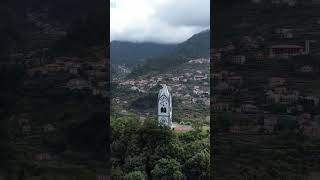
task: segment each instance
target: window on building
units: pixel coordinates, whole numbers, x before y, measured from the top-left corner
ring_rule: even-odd
[[[161,108],[161,113],[166,113],[166,108],[162,107]]]

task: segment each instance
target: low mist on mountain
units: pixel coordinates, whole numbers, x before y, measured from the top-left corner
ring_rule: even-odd
[[[125,66],[131,67],[135,65],[143,62],[146,58],[150,58],[158,56],[163,53],[166,53],[172,51],[176,46],[176,44],[163,44],[148,42],[138,42],[116,41],[112,41],[110,45],[111,59],[111,63],[119,65],[127,65]]]
[[[169,52],[161,54],[160,56],[154,58],[150,58],[146,59],[143,63],[138,65],[134,67],[129,77],[134,77],[149,73],[150,72],[158,72],[167,70],[180,64],[184,63],[193,58],[209,57],[210,51],[210,30],[206,30],[194,35],[187,40],[177,45],[175,49]]]

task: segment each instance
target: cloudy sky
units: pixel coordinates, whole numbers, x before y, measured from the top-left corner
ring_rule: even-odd
[[[177,43],[184,41],[194,34],[206,29],[209,29],[210,25],[210,0],[111,0],[110,22],[111,26],[110,32],[111,40],[117,40],[141,42]]]

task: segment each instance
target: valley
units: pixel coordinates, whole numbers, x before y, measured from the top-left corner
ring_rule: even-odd
[[[209,92],[210,82],[210,63],[208,50],[209,48],[209,38],[203,38],[208,37],[209,31],[204,31],[193,36],[186,41],[177,45],[177,48],[165,53],[149,58],[133,67],[127,67],[128,70],[123,71],[123,66],[115,65],[114,71],[111,75],[112,81],[111,91],[112,97],[112,112],[127,114],[133,113],[138,115],[142,118],[155,118],[157,106],[157,94],[161,84],[167,84],[171,90],[173,98],[173,118],[177,123],[186,121],[192,124],[193,119],[205,119],[205,124],[209,126],[209,120],[210,90]],[[206,48],[200,50],[198,46]],[[111,51],[111,59],[113,54]]]
[[[146,57],[143,61],[133,66],[126,66],[115,63],[111,64],[111,121],[112,137],[111,150],[112,178],[115,179],[127,178],[135,176],[141,179],[161,179],[174,177],[174,179],[208,179],[210,174],[209,169],[210,125],[210,77],[209,38],[210,32],[207,30],[194,35],[184,42],[177,44],[175,48],[167,52],[150,56],[147,46],[145,51]],[[172,119],[173,129],[167,126],[159,124],[158,119],[158,95],[162,83],[167,85],[172,98]],[[111,63],[114,54],[111,48]],[[125,56],[131,56],[130,53]],[[128,52],[124,50],[123,53]]]

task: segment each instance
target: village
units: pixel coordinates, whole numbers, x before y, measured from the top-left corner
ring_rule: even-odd
[[[107,77],[105,63],[106,65],[105,59],[98,61],[86,61],[82,59],[69,57],[60,57],[56,58],[54,63],[49,63],[42,66],[38,66],[34,67],[28,69],[27,74],[32,82],[32,78],[44,76],[54,76],[54,74],[64,73],[68,74],[67,77],[69,77],[65,83],[60,85],[72,91],[86,91],[90,94],[95,96],[99,96],[105,99],[108,95],[108,92],[106,88],[107,84]]]
[[[200,107],[204,109],[209,109],[210,104],[209,75],[209,63],[210,63],[208,58],[199,58],[190,60],[179,68],[179,70],[170,71],[169,73],[163,73],[156,75],[152,75],[144,77],[137,79],[119,79],[113,80],[113,83],[117,83],[120,86],[118,87],[130,90],[128,96],[122,96],[116,95],[112,97],[112,103],[123,108],[121,112],[127,112],[126,105],[130,104],[131,99],[130,98],[130,94],[136,94],[139,96],[143,96],[148,94],[152,90],[157,87],[161,84],[167,84],[169,87],[174,100],[181,99],[180,105],[175,104],[174,106],[181,106],[185,108],[191,108]],[[185,117],[191,117],[192,112],[189,113],[185,112]]]
[[[36,162],[41,163],[48,162],[53,163],[65,156],[73,156],[71,150],[64,152],[57,153],[51,148],[44,147],[44,141],[49,141],[57,139],[57,134],[61,134],[62,124],[67,124],[73,121],[72,112],[76,109],[80,109],[82,105],[78,106],[74,106],[75,101],[77,95],[82,95],[82,99],[88,99],[86,106],[94,104],[92,109],[87,109],[90,111],[106,108],[102,105],[106,103],[106,99],[110,93],[107,89],[107,78],[106,63],[107,59],[94,57],[90,58],[70,57],[56,57],[52,58],[42,53],[47,50],[39,50],[27,54],[17,53],[11,55],[12,62],[8,62],[2,66],[8,65],[23,66],[25,70],[22,85],[19,91],[19,99],[16,103],[21,107],[9,118],[14,128],[12,132],[13,142],[18,150],[28,148],[28,151],[22,150],[24,157]],[[52,99],[61,100],[60,105],[56,106]],[[72,115],[63,121],[58,120],[64,118],[66,114]],[[50,106],[40,105],[49,101],[51,101]],[[59,111],[53,107],[62,107],[64,109]],[[15,58],[18,61],[14,62]]]
[[[224,48],[211,48],[211,58],[215,68],[215,72],[211,74],[212,86],[214,95],[212,109],[215,114],[229,114],[233,124],[228,128],[230,133],[243,134],[275,134],[286,131],[293,131],[307,136],[311,138],[320,138],[320,113],[319,100],[320,96],[319,92],[320,86],[315,85],[319,82],[319,62],[312,60],[319,58],[319,50],[318,45],[319,35],[314,31],[316,26],[320,30],[319,22],[319,18],[312,18],[314,26],[311,30],[310,27],[301,28],[285,27],[278,26],[268,30],[269,35],[246,35],[239,38],[239,42],[226,41]],[[297,1],[272,1],[273,5],[284,3],[290,6],[295,6]],[[261,1],[251,1],[255,3],[261,3]]]
[[[193,118],[193,110],[198,109],[202,112],[203,108],[206,112],[204,116],[207,120],[209,116],[210,96],[209,58],[190,59],[176,70],[171,71],[171,73],[161,73],[155,76],[153,75],[136,79],[113,78],[112,83],[116,83],[122,89],[129,92],[126,97],[116,93],[112,95],[112,105],[121,109],[120,112],[126,114],[131,111],[130,106],[136,97],[148,95],[149,92],[163,83],[168,84],[174,100],[179,100],[179,104],[175,104],[175,109],[189,109],[175,117]],[[23,93],[28,93],[28,89],[36,88],[37,82],[48,78],[55,81],[55,87],[63,89],[75,94],[83,93],[87,95],[101,99],[107,98],[110,93],[106,90],[107,84],[107,78],[106,73],[105,60],[86,60],[76,57],[59,57],[55,58],[49,62],[44,57],[33,58],[33,62],[28,64],[27,77],[24,83],[27,90]],[[27,118],[24,123],[20,123],[21,133],[26,135],[36,133],[41,131],[35,129],[30,122],[32,118]],[[151,112],[139,112],[142,119],[155,115]],[[55,124],[50,123],[42,125],[49,128],[51,133],[56,130]],[[27,113],[16,116],[15,119],[25,119],[29,115]],[[186,128],[190,130],[191,125]]]

